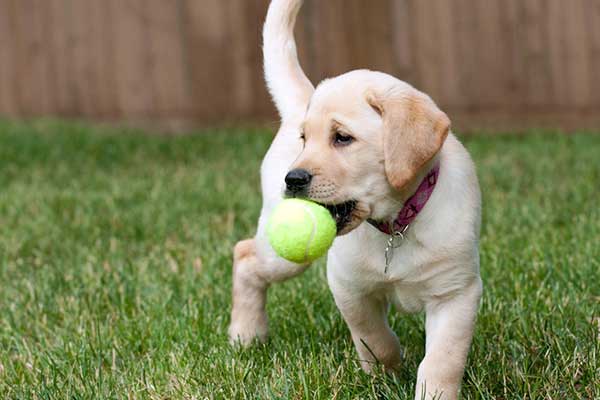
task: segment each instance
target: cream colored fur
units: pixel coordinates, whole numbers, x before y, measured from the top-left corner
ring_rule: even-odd
[[[277,256],[266,240],[265,225],[272,210],[283,197],[285,175],[291,168],[302,167],[314,174],[309,197],[323,203],[336,203],[355,198],[360,204],[350,223],[335,241],[327,256],[327,274],[329,286],[348,327],[365,371],[370,372],[377,360],[392,372],[401,362],[400,343],[386,321],[389,304],[404,312],[426,311],[426,352],[417,372],[416,397],[457,399],[469,349],[482,288],[479,272],[480,193],[473,164],[467,152],[453,134],[447,132],[448,120],[431,99],[408,84],[386,74],[365,70],[353,71],[322,82],[315,90],[298,63],[292,29],[302,0],[272,0],[264,27],[264,49],[266,81],[282,119],[281,127],[264,159],[261,169],[263,204],[256,237],[237,243],[234,251],[233,306],[229,335],[232,340],[247,344],[267,336],[266,293],[269,285],[300,275],[309,265],[296,265]],[[381,220],[392,219],[433,164],[439,161],[440,169],[438,183],[426,206],[411,225],[401,246],[395,249],[391,265],[385,274],[384,251],[388,237],[363,221],[369,217]],[[332,131],[355,136],[355,142],[342,148],[331,145]],[[305,144],[300,138],[301,130],[306,135]],[[373,98],[381,102],[373,105]]]

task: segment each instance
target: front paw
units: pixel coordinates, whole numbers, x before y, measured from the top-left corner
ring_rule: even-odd
[[[458,399],[460,385],[462,378],[462,368],[453,368],[451,361],[440,359],[436,362],[429,362],[433,360],[424,360],[419,368],[417,382],[415,399],[438,400],[454,400]]]
[[[268,334],[268,324],[266,312],[254,312],[254,316],[248,313],[241,312],[237,315],[232,315],[232,321],[229,327],[228,333],[231,344],[240,344],[245,347],[250,345],[255,342],[263,343],[266,341]]]
[[[399,344],[396,336],[392,334],[387,335],[383,334],[376,339],[372,338],[368,341],[360,337],[356,344],[360,361],[361,367],[363,371],[370,375],[382,371],[388,374],[393,375],[399,373],[401,369],[403,358],[403,353]]]

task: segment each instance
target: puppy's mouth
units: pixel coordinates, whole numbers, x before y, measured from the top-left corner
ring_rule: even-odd
[[[335,220],[338,234],[342,233],[348,233],[343,230],[353,221],[353,213],[357,207],[357,200],[350,200],[345,202],[336,204],[327,204],[319,203],[327,209]]]

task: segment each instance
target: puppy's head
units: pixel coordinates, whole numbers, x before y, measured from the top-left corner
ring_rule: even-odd
[[[367,218],[386,219],[397,213],[408,193],[415,188],[415,183],[426,172],[431,161],[439,151],[448,133],[450,123],[447,117],[429,97],[403,82],[383,73],[362,70],[351,72],[323,82],[316,89],[312,97],[299,133],[305,147],[286,175],[286,195],[290,197],[305,197],[325,205],[336,219],[339,234],[344,234],[351,231]]]

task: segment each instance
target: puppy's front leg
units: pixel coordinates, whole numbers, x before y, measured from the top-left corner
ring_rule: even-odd
[[[416,399],[441,399],[446,400],[457,399],[471,342],[477,310],[482,290],[481,280],[477,278],[462,291],[462,292],[449,299],[428,304],[426,312],[426,354],[419,367],[417,380]]]
[[[397,337],[388,325],[387,317],[388,303],[386,299],[372,295],[359,295],[353,294],[349,295],[349,291],[332,288],[336,303],[344,318],[350,330],[363,370],[369,373],[377,363],[381,363],[386,369],[393,371],[399,364],[401,360],[400,344]]]
[[[268,321],[266,311],[266,299],[268,287],[272,282],[280,282],[293,277],[303,272],[309,266],[290,263],[282,259],[267,254],[261,255],[257,250],[256,243],[258,239],[254,238],[238,242],[234,249],[233,280],[233,292],[231,320],[229,331],[229,337],[232,342],[238,341],[244,345],[248,345],[255,339],[265,341],[268,331]]]

